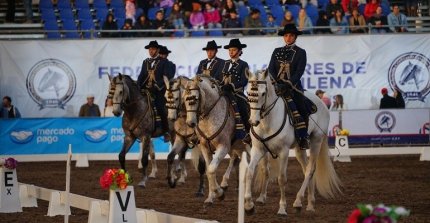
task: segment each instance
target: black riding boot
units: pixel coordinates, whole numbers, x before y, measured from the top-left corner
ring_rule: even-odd
[[[298,141],[299,147],[303,150],[305,150],[310,148],[310,141],[308,131],[308,127],[309,117],[308,112],[305,106],[305,99],[303,95],[297,92],[293,92],[293,100],[295,103],[297,110],[305,124],[304,130],[305,134],[300,136]]]

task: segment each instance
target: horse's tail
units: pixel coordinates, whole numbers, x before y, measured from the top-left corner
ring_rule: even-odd
[[[333,198],[337,195],[342,193],[340,188],[342,187],[341,182],[335,170],[332,162],[330,158],[330,153],[328,145],[328,137],[324,135],[320,152],[318,158],[316,162],[316,168],[314,177],[316,185],[318,191],[323,197],[328,198]]]
[[[199,171],[199,168],[198,170],[200,156],[202,155],[201,151],[198,147],[194,147],[192,150],[191,156],[191,160],[194,167],[196,171]]]

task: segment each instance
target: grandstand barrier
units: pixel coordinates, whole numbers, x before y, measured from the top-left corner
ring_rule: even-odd
[[[34,185],[19,185],[19,195],[21,206],[22,207],[38,207],[37,203],[36,192]]]

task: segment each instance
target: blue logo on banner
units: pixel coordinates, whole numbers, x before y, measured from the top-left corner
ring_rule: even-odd
[[[399,89],[406,100],[415,100],[424,101],[425,97],[429,94],[430,90],[430,59],[422,54],[413,52],[409,52],[399,56],[394,60],[390,66],[388,73],[388,80],[392,89]]]
[[[108,135],[106,130],[102,129],[93,129],[91,130],[86,130],[84,134],[86,139],[91,142],[97,143],[106,140],[106,139]]]
[[[47,59],[40,61],[32,67],[28,75],[26,83],[28,92],[32,99],[39,105],[40,109],[47,108],[59,108],[64,109],[65,104],[73,97],[76,89],[76,78],[72,69],[65,63],[57,59]]]
[[[34,135],[32,131],[27,129],[22,129],[18,130],[15,130],[10,133],[10,137],[13,142],[20,144],[24,144],[30,142],[33,138]]]
[[[387,111],[383,111],[378,114],[375,119],[375,124],[381,133],[384,132],[391,132],[391,130],[395,127],[396,121],[396,119],[393,113]]]

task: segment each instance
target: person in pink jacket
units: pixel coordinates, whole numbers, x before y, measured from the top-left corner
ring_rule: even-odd
[[[215,28],[222,28],[221,22],[221,18],[219,10],[216,8],[210,3],[206,3],[205,5],[205,9],[204,14],[203,12],[205,22],[205,26],[210,29]]]
[[[194,29],[204,29],[205,19],[200,7],[194,9],[190,16],[189,21],[193,28]]]

